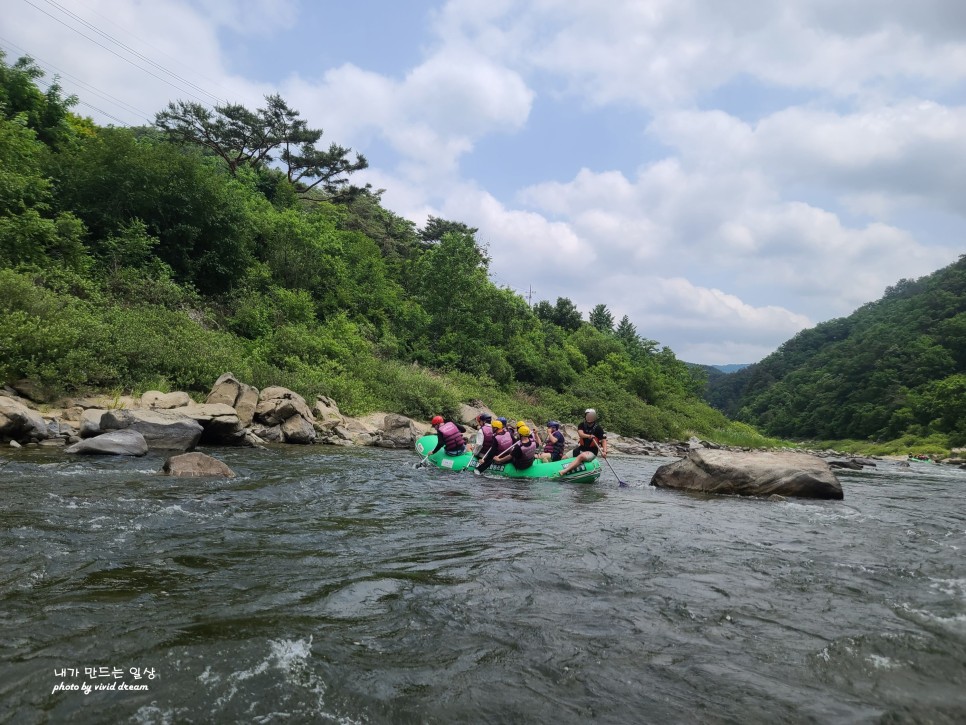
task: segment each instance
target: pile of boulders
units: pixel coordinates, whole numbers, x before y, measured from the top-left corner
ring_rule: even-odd
[[[320,395],[311,407],[300,394],[277,385],[260,390],[239,381],[232,373],[219,376],[203,403],[198,402],[185,392],[146,391],[140,398],[97,396],[71,399],[39,412],[35,401],[21,396],[19,390],[34,390],[28,386],[0,389],[0,442],[14,446],[66,446],[67,453],[88,454],[143,455],[149,450],[190,451],[200,444],[232,446],[261,446],[268,443],[305,444],[320,443],[347,446],[372,446],[411,449],[417,439],[431,431],[428,425],[394,413],[375,413],[357,419],[343,415],[334,400]]]

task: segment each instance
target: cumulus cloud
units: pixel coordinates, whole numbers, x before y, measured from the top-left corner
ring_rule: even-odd
[[[966,231],[966,6],[959,0],[787,0],[612,0],[449,0],[431,14],[418,60],[392,74],[376,72],[360,61],[283,72],[269,84],[233,73],[221,44],[226,32],[258,53],[260,33],[295,27],[306,8],[290,0],[244,0],[231,6],[212,0],[167,0],[163,2],[86,0],[70,9],[110,31],[138,28],[137,48],[221,98],[253,105],[276,89],[331,139],[365,152],[373,145],[390,153],[358,178],[384,189],[387,206],[421,224],[431,213],[476,225],[491,254],[497,280],[546,298],[568,295],[585,310],[600,301],[631,317],[643,334],[669,344],[685,358],[715,362],[751,362],[811,322],[847,313],[902,277],[919,276],[955,259],[962,245],[934,243],[935,229],[909,221],[910,215],[946,215],[949,229]],[[538,145],[541,128],[532,129],[534,105],[550,98],[574,117],[590,109],[636,113],[649,147],[628,136],[623,169],[595,168],[571,150],[583,169],[567,177],[546,178],[521,189],[497,189],[465,178],[463,163],[490,136],[528,130]],[[4,35],[143,112],[119,111],[128,122],[142,122],[170,99],[200,92],[169,77],[180,90],[133,67],[24,5],[6,14]],[[756,93],[768,99],[762,107],[744,106],[742,93]],[[65,78],[65,85],[95,105],[95,98]]]

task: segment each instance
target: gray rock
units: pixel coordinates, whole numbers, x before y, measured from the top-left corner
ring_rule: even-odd
[[[142,456],[148,453],[148,445],[143,435],[136,430],[126,429],[113,431],[82,440],[67,448],[65,452],[71,454],[133,456]]]
[[[82,440],[79,436],[75,435],[72,435],[67,438],[67,443],[70,444],[75,444],[81,441]]]
[[[459,422],[466,426],[477,426],[476,418],[481,414],[486,413],[495,418],[495,413],[479,401],[474,401],[473,405],[461,404],[457,423]]]
[[[814,456],[802,453],[786,452],[738,453],[728,451],[703,449],[690,452],[687,458],[661,467],[656,471],[651,481],[652,486],[721,494],[760,496],[777,495],[826,499],[843,499],[843,493],[841,485],[826,462]]]
[[[107,430],[133,429],[142,434],[150,449],[175,450],[191,450],[197,445],[203,432],[201,424],[180,412],[153,410],[114,410],[105,412],[101,418],[101,428]]]
[[[228,445],[237,445],[243,443],[244,434],[244,427],[241,423],[234,408],[225,404],[206,404],[199,405],[195,404],[179,411],[201,424],[204,430],[201,440],[206,443]]]
[[[263,390],[259,397],[260,401],[255,409],[254,420],[259,423],[270,426],[280,425],[293,416],[297,414],[307,421],[312,422],[314,418],[311,410],[301,396],[294,392],[285,388],[277,387],[270,387]]]
[[[238,381],[231,372],[222,375],[217,379],[206,400],[206,404],[217,404],[228,405],[234,408],[242,426],[247,427],[252,424],[255,411],[259,401],[259,390]]]
[[[402,449],[409,449],[413,447],[419,435],[411,419],[405,416],[394,414],[387,414],[379,431],[379,439],[376,446],[387,448]]]
[[[16,440],[21,443],[41,441],[49,437],[47,422],[43,418],[37,411],[12,398],[0,396],[0,440]]]
[[[167,410],[185,407],[190,405],[194,402],[187,393],[178,391],[165,394],[158,391],[148,391],[141,396],[141,406],[145,408]]]
[[[851,460],[829,460],[828,464],[830,468],[835,468],[853,470],[860,470],[864,467],[859,462]]]
[[[43,403],[48,402],[51,398],[50,392],[28,379],[23,379],[10,384],[10,387],[19,395],[35,403]]]
[[[337,426],[343,423],[343,417],[335,401],[330,398],[323,396],[318,396],[315,404],[311,410],[315,419],[315,427],[321,433],[325,434],[330,432]]]
[[[911,464],[906,461],[900,461],[895,464],[896,467],[901,468],[911,468]]]
[[[9,443],[10,448],[18,449],[23,448],[21,444],[15,440],[11,440]]]
[[[239,393],[234,406],[238,417],[243,426],[247,427],[251,425],[254,419],[254,414],[259,401],[259,391],[255,388],[241,383],[241,389]]]
[[[67,445],[67,441],[61,437],[56,437],[54,438],[50,438],[40,441],[39,444],[41,447],[50,448],[54,448],[63,447]]]
[[[108,411],[101,409],[92,408],[83,410],[80,417],[80,437],[90,437],[98,435],[102,433],[101,424],[102,416]]]
[[[264,426],[255,424],[250,430],[252,434],[258,437],[261,441],[272,443],[280,443],[284,441],[284,436],[282,432],[281,425],[271,426]]]
[[[281,429],[285,442],[293,444],[307,444],[315,442],[316,436],[316,432],[312,422],[297,414],[291,416],[281,424]]]
[[[223,462],[200,452],[192,452],[171,457],[167,459],[163,465],[161,472],[167,475],[179,477],[219,477],[230,478],[235,477],[235,473]]]

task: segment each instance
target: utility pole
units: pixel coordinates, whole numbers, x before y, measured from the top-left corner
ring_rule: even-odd
[[[532,308],[532,299],[534,291],[536,291],[532,288],[532,284],[528,287],[528,293],[527,298],[528,302],[528,306]]]

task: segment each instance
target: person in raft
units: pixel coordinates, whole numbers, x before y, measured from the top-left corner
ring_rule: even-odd
[[[582,463],[592,460],[599,454],[606,458],[607,454],[607,444],[606,433],[597,421],[597,412],[593,409],[586,409],[584,420],[578,426],[579,445],[573,451],[574,459],[569,465],[554,474],[554,477],[565,476]]]
[[[442,416],[437,415],[431,421],[432,427],[436,430],[438,438],[438,442],[436,446],[429,455],[433,455],[443,447],[447,456],[459,456],[466,452],[466,445],[462,434],[466,432],[466,428],[451,421],[445,421]]]
[[[538,458],[544,462],[558,461],[562,459],[565,445],[565,437],[561,429],[561,424],[556,421],[549,421],[547,424],[547,437],[542,452],[538,454]]]
[[[478,430],[475,441],[474,458],[478,461],[482,459],[493,445],[495,440],[495,434],[492,423],[492,415],[485,413],[481,413],[476,419]]]
[[[495,457],[509,450],[514,444],[512,437],[505,427],[501,420],[494,420],[491,424],[494,434],[493,444],[488,449],[478,451],[480,460],[474,472],[477,475],[481,475],[492,463]]]
[[[536,457],[536,453],[537,445],[531,436],[531,432],[528,426],[524,425],[517,429],[520,437],[508,450],[494,458],[493,462],[500,464],[511,462],[517,470],[524,470],[532,466]]]

